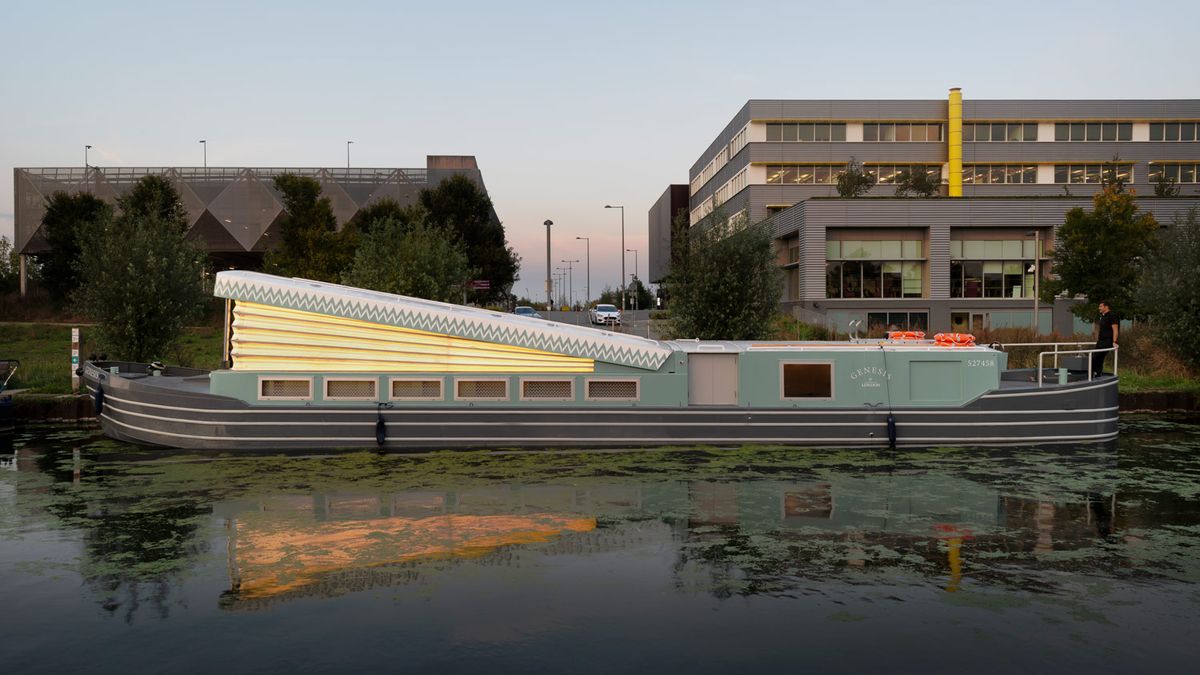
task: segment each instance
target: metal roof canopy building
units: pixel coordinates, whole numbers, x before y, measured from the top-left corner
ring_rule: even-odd
[[[389,198],[404,206],[415,204],[422,189],[433,187],[452,175],[463,175],[487,192],[474,156],[428,156],[426,168],[259,168],[237,167],[94,167],[15,168],[14,172],[15,248],[23,256],[48,250],[41,228],[47,199],[57,192],[72,194],[88,192],[112,204],[146,175],[160,175],[168,178],[180,193],[188,218],[189,237],[202,242],[207,252],[231,258],[259,256],[273,245],[284,210],[281,195],[274,187],[272,178],[285,173],[313,177],[321,183],[323,196],[330,198],[339,229],[363,208]],[[493,209],[492,218],[499,221]]]

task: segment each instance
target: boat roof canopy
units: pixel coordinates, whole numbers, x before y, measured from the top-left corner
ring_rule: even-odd
[[[297,278],[286,278],[258,272],[233,270],[218,272],[213,292],[215,296],[239,301],[364,321],[485,342],[518,346],[656,371],[672,352],[671,347],[660,341],[619,333],[482,309]]]

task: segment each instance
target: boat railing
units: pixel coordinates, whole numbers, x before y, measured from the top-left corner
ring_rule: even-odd
[[[1063,349],[1067,347],[1078,347],[1093,343],[1085,342],[1035,342],[1033,343],[1005,343],[998,345],[1002,349],[1017,347],[1049,347],[1053,349],[1039,351],[1037,363],[1038,377],[1038,386],[1043,387],[1046,358],[1050,357],[1052,361],[1051,369],[1058,370],[1060,356],[1083,355],[1090,359],[1092,354],[1112,352],[1114,357],[1113,368],[1113,374],[1117,376],[1119,359],[1118,347],[1081,349]],[[1093,380],[1094,374],[1089,361],[1087,369],[1089,382]]]

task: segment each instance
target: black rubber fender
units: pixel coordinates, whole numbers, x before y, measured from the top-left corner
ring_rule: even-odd
[[[887,420],[887,429],[889,444],[890,449],[896,449],[897,439],[897,426],[895,418],[893,414],[889,413]]]
[[[104,399],[105,393],[102,385],[98,385],[93,396],[94,415],[99,416],[102,414],[104,405]]]

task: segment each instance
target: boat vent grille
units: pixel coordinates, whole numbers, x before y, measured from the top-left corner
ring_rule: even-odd
[[[375,380],[328,380],[324,383],[326,388],[325,397],[331,399],[376,399],[376,388],[377,384]]]
[[[396,399],[419,399],[440,400],[442,396],[442,382],[438,380],[392,380],[391,385],[391,398]]]
[[[260,381],[260,398],[271,398],[306,399],[311,397],[311,381],[307,379],[265,379]]]
[[[529,399],[570,399],[574,398],[573,389],[573,382],[569,380],[530,380],[522,382],[522,398]]]
[[[587,384],[587,399],[613,399],[636,400],[638,396],[638,382],[634,380],[589,380]]]
[[[456,396],[460,399],[507,399],[507,380],[461,380],[456,382]]]

